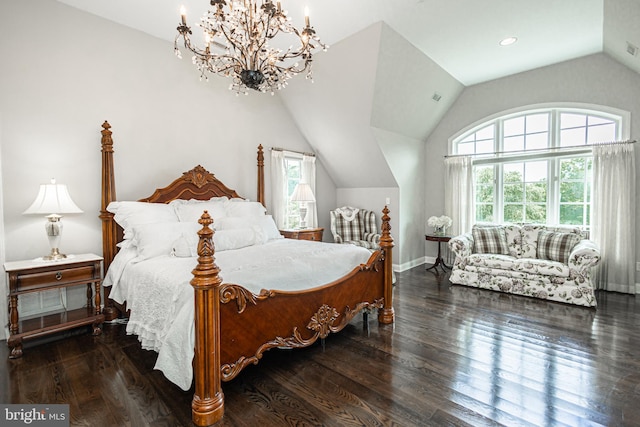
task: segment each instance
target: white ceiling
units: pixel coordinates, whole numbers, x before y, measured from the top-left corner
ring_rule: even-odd
[[[626,52],[626,41],[640,47],[640,0],[392,0],[282,0],[283,8],[288,9],[295,25],[300,27],[303,21],[303,8],[308,6],[312,24],[324,43],[334,44],[378,21],[384,21],[464,85],[470,85],[598,52],[604,51],[640,73],[639,55],[633,56]],[[187,9],[189,24],[193,27],[209,6],[209,0],[57,0],[64,3],[166,40],[173,41],[179,19],[180,4],[184,4]],[[508,36],[518,37],[518,43],[502,48],[497,42]]]

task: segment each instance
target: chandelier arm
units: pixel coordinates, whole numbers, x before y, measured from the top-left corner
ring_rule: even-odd
[[[230,43],[234,51],[239,52],[242,57],[243,61],[244,59],[244,64],[239,60],[237,58],[233,57],[236,61],[242,65],[247,65],[248,63],[247,53],[246,53],[244,48],[236,44],[232,38],[227,34],[226,27],[221,25],[220,29],[226,39],[228,43]]]

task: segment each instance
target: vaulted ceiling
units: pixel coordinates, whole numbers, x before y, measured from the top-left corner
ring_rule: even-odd
[[[319,155],[338,187],[389,187],[399,185],[398,178],[402,173],[385,155],[385,148],[397,142],[405,147],[423,142],[464,87],[599,52],[604,52],[640,74],[640,25],[640,0],[488,0],[484,1],[470,0],[307,0],[301,2],[282,0],[283,8],[288,9],[295,26],[302,26],[304,6],[308,6],[312,24],[323,41],[334,47],[314,57],[315,84],[311,85],[303,78],[293,79],[288,88],[279,93],[285,105],[312,147]],[[64,3],[169,41],[174,40],[181,3],[187,8],[190,24],[196,23],[210,4],[206,0],[59,0]],[[517,43],[501,47],[498,42],[506,37],[518,37]],[[438,102],[432,100],[435,94],[443,98]]]

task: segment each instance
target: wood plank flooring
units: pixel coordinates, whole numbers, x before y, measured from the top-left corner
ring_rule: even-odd
[[[399,274],[395,292],[396,324],[382,327],[372,315],[366,329],[360,315],[343,331],[326,339],[324,350],[320,344],[294,351],[279,350],[267,352],[259,365],[247,368],[237,379],[223,385],[227,410],[220,426],[555,426],[640,426],[640,298],[614,293],[599,293],[597,310],[451,285],[446,275],[437,276],[422,266]],[[125,335],[124,325],[105,325],[103,336],[77,335],[34,346],[26,345],[24,358],[9,361],[5,342],[0,347],[0,403],[69,403],[72,425],[101,426],[190,426],[190,403],[193,392],[183,392],[153,369],[156,353],[142,350],[135,337]]]

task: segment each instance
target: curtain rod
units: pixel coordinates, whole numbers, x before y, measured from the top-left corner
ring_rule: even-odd
[[[576,150],[585,149],[596,146],[623,144],[632,144],[638,142],[635,140],[628,140],[626,141],[614,141],[601,143],[597,143],[585,145],[579,145],[560,147],[552,147],[528,150],[504,151],[489,153],[461,154],[449,155],[445,155],[444,158],[451,158],[468,156],[469,157],[492,156],[504,154],[525,154],[542,151],[546,152],[555,151]]]
[[[305,155],[307,156],[316,157],[316,154],[312,153],[299,151],[286,149],[281,148],[277,147],[271,147],[270,149],[273,151],[285,151],[293,153]]]

